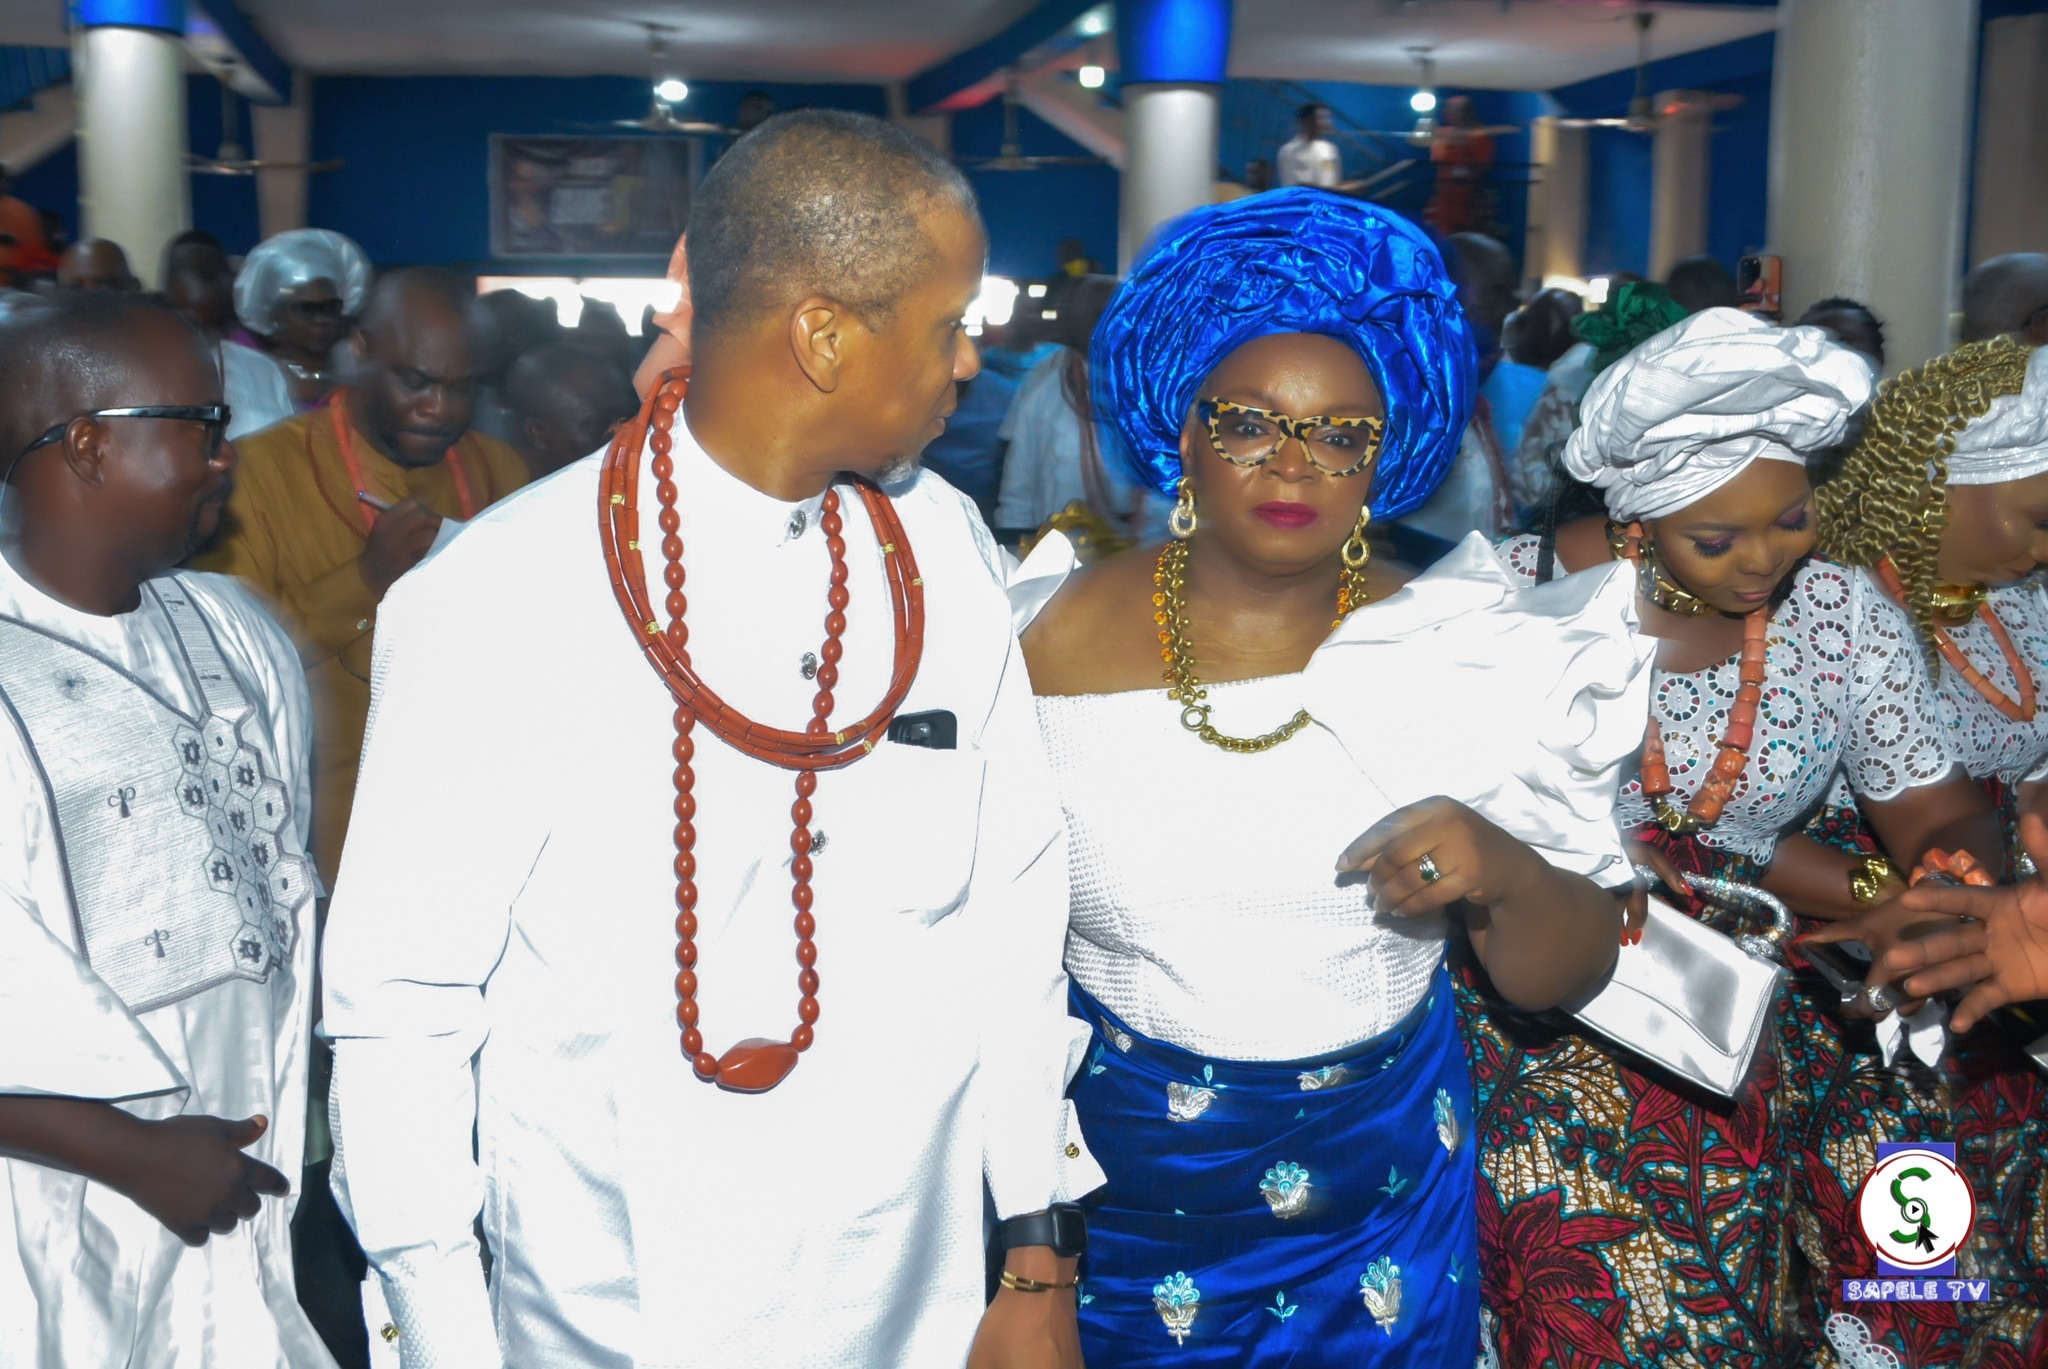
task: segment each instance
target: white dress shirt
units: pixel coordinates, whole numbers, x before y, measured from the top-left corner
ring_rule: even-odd
[[[149,1011],[133,1013],[79,953],[65,863],[92,857],[59,844],[42,781],[9,711],[0,707],[0,1093],[101,1098],[145,1118],[201,1114],[237,1120],[261,1113],[270,1127],[247,1153],[298,1183],[303,1143],[313,944],[310,915],[298,925],[289,963],[261,982],[239,977]],[[190,1249],[129,1198],[75,1175],[22,1161],[0,1159],[0,1367],[26,1369],[119,1365],[132,1369],[313,1369],[333,1363],[296,1304],[289,1237],[296,1197],[265,1199],[256,1218]],[[300,850],[308,835],[310,711],[298,653],[284,633],[234,581],[216,575],[179,573],[252,706],[288,793]],[[48,597],[0,557],[0,612],[95,653],[192,715],[203,710],[169,624],[153,604],[111,618],[84,613]]]
[[[820,775],[814,806],[819,1001],[816,1043],[774,1091],[740,1096],[698,1081],[680,1050],[675,1014],[673,703],[617,605],[599,545],[599,457],[590,457],[498,504],[386,597],[380,618],[368,744],[326,941],[326,1029],[335,1041],[336,1187],[389,1298],[407,1366],[959,1366],[983,1309],[982,1178],[1005,1216],[1083,1195],[1102,1181],[1062,1095],[1088,1034],[1065,1010],[1065,833],[990,544],[968,501],[926,473],[894,492],[927,598],[923,660],[900,714],[946,709],[958,718],[957,750],[882,742],[860,763]],[[713,690],[754,720],[801,730],[817,687],[802,671],[822,643],[829,563],[816,499],[786,504],[745,485],[709,458],[679,421],[674,429],[691,660]],[[748,1036],[785,1040],[798,1019],[789,847],[795,773],[739,754],[699,724],[694,757],[702,1031],[713,1055]],[[834,720],[862,717],[886,691],[894,640],[879,541],[854,487],[841,483],[850,603]],[[641,522],[652,601],[663,601],[655,484],[642,470]],[[494,1261],[487,1293],[471,1228],[479,1212]]]
[[[1298,135],[1280,147],[1276,160],[1276,180],[1280,187],[1304,186],[1335,188],[1342,179],[1341,156],[1334,143],[1324,138],[1307,139]]]

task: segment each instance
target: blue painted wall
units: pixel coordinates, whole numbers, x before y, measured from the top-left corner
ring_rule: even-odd
[[[1685,88],[1741,95],[1743,104],[1713,117],[1708,204],[1708,252],[1732,268],[1739,257],[1762,246],[1766,229],[1771,69],[1774,35],[1768,33],[1650,64],[1649,92]],[[1651,136],[1613,129],[1590,130],[1585,270],[1592,274],[1621,269],[1641,273],[1648,270],[1651,210]],[[1576,117],[1615,117],[1625,114],[1636,83],[1632,68],[1550,91],[1561,113]]]
[[[1057,243],[1068,237],[1080,238],[1090,255],[1113,271],[1118,253],[1120,173],[1106,164],[1071,167],[1048,167],[1025,172],[969,171],[990,234],[990,271],[1011,277],[1040,278],[1055,272]],[[1003,120],[1001,102],[994,100],[953,115],[952,142],[955,155],[962,157],[996,156],[1001,150]],[[1026,109],[1018,109],[1018,136],[1024,155],[1084,156],[1088,151]]]
[[[644,78],[444,77],[416,78],[329,77],[315,81],[313,97],[313,157],[346,159],[342,169],[313,177],[308,222],[348,234],[382,265],[424,263],[491,268],[488,215],[488,147],[490,134],[605,134],[614,119],[637,118],[648,109],[648,84]],[[763,85],[783,111],[809,105],[884,114],[884,94],[878,86]],[[716,122],[729,122],[749,84],[694,82],[683,114]],[[518,263],[511,271],[553,274],[661,274],[666,258],[638,261]]]

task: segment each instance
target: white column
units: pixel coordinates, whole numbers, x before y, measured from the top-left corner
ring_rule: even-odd
[[[109,26],[86,29],[74,49],[83,57],[74,73],[79,110],[81,236],[108,239],[123,247],[134,271],[149,289],[159,286],[163,253],[170,240],[190,226],[189,174],[185,165],[187,125],[182,41],[174,34],[148,29]]]
[[[1120,269],[1127,272],[1156,227],[1211,200],[1218,161],[1219,87],[1205,83],[1131,85],[1123,89],[1127,150],[1122,182]]]
[[[1662,281],[1677,262],[1705,252],[1709,163],[1710,119],[1704,103],[1690,92],[1672,91],[1657,95],[1654,108],[1680,111],[1660,120],[1654,133],[1651,254],[1650,275]]]
[[[301,70],[293,73],[292,99],[287,105],[250,105],[254,158],[266,162],[307,163],[310,159],[311,76]],[[309,174],[305,169],[260,170],[255,176],[260,236],[264,239],[307,226]]]
[[[1974,198],[1969,261],[1973,264],[2006,253],[2048,251],[2048,126],[2048,13],[1996,18],[1985,25],[1979,93]]]
[[[1948,347],[1962,261],[1964,184],[1978,29],[1976,0],[1780,0],[1774,67],[1769,208],[1769,249],[1783,258],[1786,317],[1795,317],[1818,298],[1841,293],[1869,304],[1885,324],[1893,366],[1913,366]]]
[[[1586,232],[1588,148],[1587,129],[1562,125],[1557,118],[1548,116],[1535,119],[1532,131],[1532,159],[1539,169],[1529,194],[1525,249],[1526,273],[1537,286],[1548,276],[1582,277]]]

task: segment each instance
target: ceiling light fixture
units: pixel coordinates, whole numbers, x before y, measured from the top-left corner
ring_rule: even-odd
[[[1078,82],[1083,88],[1093,90],[1102,88],[1106,79],[1106,71],[1101,65],[1087,64],[1079,68],[1077,74]]]
[[[1099,36],[1109,31],[1111,23],[1106,6],[1099,6],[1082,15],[1076,23],[1076,32],[1083,37],[1092,37]]]
[[[657,81],[654,87],[654,93],[657,99],[671,105],[683,102],[688,96],[689,86],[679,78],[669,77]]]
[[[1419,89],[1411,97],[1409,103],[1412,110],[1417,113],[1424,114],[1430,113],[1436,110],[1438,103],[1437,97],[1433,91],[1423,89]]]

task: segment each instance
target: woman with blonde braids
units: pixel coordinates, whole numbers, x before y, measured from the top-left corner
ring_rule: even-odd
[[[2036,571],[2048,561],[2048,352],[2000,338],[1963,346],[1887,383],[1839,476],[1818,493],[1822,547],[1840,561],[1869,567],[1909,609],[1929,655],[1938,661],[1938,702],[1951,747],[2003,817],[2009,854],[2018,858],[2020,818],[2048,816],[2048,716],[2037,705],[2038,682],[2048,678],[2048,593]],[[1991,1300],[1967,1309],[1981,1339],[1973,1364],[2048,1364],[2048,1165],[2048,1078],[2026,1057],[2025,1046],[2048,1029],[2048,1014],[2031,1021],[1992,1020],[1955,1044],[1946,1072],[1959,1155],[1981,1205],[1972,1244],[1975,1276],[1992,1279]],[[1779,855],[1817,870],[1830,860],[1846,896],[1845,864],[1881,878],[1885,871],[1850,796],[1837,791],[1816,827],[1828,850],[1803,837],[1784,844]],[[1810,942],[1862,940],[1884,956],[1911,922],[1947,922],[1923,894],[1917,893],[1814,933]],[[1925,959],[1898,946],[1886,969],[1915,967]],[[1997,896],[1988,891],[1939,905],[1955,913]]]
[[[1509,540],[1498,554],[1527,578],[1591,573],[1623,556],[1635,563],[1642,630],[1659,648],[1640,770],[1621,787],[1616,816],[1682,908],[1711,924],[1717,911],[1685,888],[1685,872],[1779,890],[1776,851],[1845,773],[1887,843],[1909,867],[1933,847],[1998,860],[1997,827],[1952,760],[1909,619],[1865,573],[1816,560],[1807,456],[1835,446],[1874,390],[1868,362],[1811,327],[1780,328],[1734,309],[1708,309],[1650,338],[1593,382],[1563,461],[1570,475],[1600,489],[1608,515],[1561,525],[1552,557],[1535,536]],[[1843,1329],[1861,1339],[1830,1342],[1802,1310],[1841,1292],[1843,1275],[1875,1272],[1834,1258],[1855,1226],[1849,1203],[1815,1204],[1805,1118],[1827,1111],[1826,1157],[1875,1155],[1871,1140],[1924,1138],[1947,1124],[1870,1056],[1852,1049],[1836,992],[1815,974],[1796,974],[1780,989],[1752,1071],[1732,1100],[1712,1097],[1587,1031],[1461,998],[1478,1108],[1485,1305],[1499,1320],[1504,1364],[1772,1365],[1946,1365],[1961,1362],[1962,1334],[1953,1307],[1914,1306]]]

